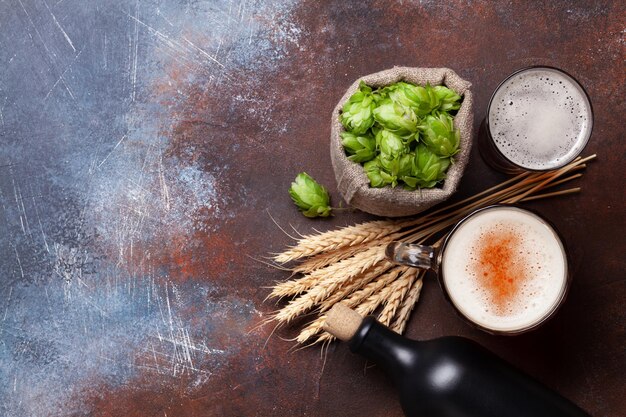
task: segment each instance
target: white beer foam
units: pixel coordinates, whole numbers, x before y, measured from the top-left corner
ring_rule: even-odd
[[[509,160],[522,167],[530,169],[543,170],[561,166],[571,161],[582,151],[591,133],[592,125],[592,112],[588,97],[576,81],[562,72],[547,68],[531,68],[517,74],[504,82],[496,92],[490,105],[488,117],[489,129],[497,147]]]
[[[479,212],[463,222],[449,239],[445,248],[442,261],[443,282],[452,302],[464,316],[483,327],[497,331],[514,331],[529,328],[551,313],[559,302],[565,289],[567,278],[567,263],[563,245],[553,229],[537,216],[529,212],[513,207],[496,207]],[[478,278],[477,258],[482,246],[486,243],[485,236],[495,232],[507,233],[516,235],[516,250],[520,250],[518,260],[524,263],[524,278],[519,287],[515,300],[507,303],[504,309],[494,304],[492,292]]]

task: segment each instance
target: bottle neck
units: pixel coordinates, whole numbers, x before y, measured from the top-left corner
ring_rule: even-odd
[[[354,353],[360,354],[382,366],[389,372],[394,375],[398,375],[403,373],[409,368],[415,365],[419,356],[419,342],[407,339],[396,333],[380,323],[372,316],[367,316],[363,321],[356,333],[349,341],[350,350]]]

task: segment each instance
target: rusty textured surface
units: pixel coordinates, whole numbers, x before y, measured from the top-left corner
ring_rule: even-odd
[[[290,223],[302,231],[328,228],[368,218],[365,214],[343,213],[328,221],[309,221],[296,212],[285,192],[296,173],[305,169],[333,191],[334,181],[328,155],[329,114],[349,84],[359,76],[396,65],[450,67],[474,84],[477,128],[493,88],[510,72],[529,63],[547,63],[567,70],[585,86],[594,104],[595,128],[585,154],[599,153],[582,181],[583,194],[531,204],[559,227],[572,252],[574,281],[569,298],[555,319],[536,332],[512,338],[493,337],[472,329],[457,318],[434,283],[427,282],[406,334],[417,339],[457,334],[475,339],[599,416],[626,415],[625,383],[625,214],[623,162],[624,64],[624,5],[619,1],[515,2],[462,1],[272,2],[257,0],[207,1],[150,0],[90,2],[71,0],[41,2],[20,0],[0,3],[0,359],[0,416],[266,416],[285,415],[400,416],[393,389],[379,368],[369,368],[343,346],[330,347],[324,368],[318,348],[289,352],[292,345],[278,337],[269,338],[270,327],[256,327],[275,306],[264,302],[266,286],[285,276],[247,258],[279,250],[291,241],[270,221],[267,210],[284,225]],[[457,196],[468,195],[502,179],[474,152]],[[277,336],[291,338],[294,329],[281,329]]]

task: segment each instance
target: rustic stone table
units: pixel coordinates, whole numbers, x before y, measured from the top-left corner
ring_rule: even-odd
[[[450,1],[304,2],[164,0],[10,0],[0,4],[0,416],[400,416],[393,388],[379,368],[365,368],[365,362],[340,345],[330,347],[324,368],[319,348],[290,352],[296,329],[283,329],[269,339],[271,327],[256,327],[276,306],[263,302],[270,284],[287,276],[250,259],[281,249],[290,242],[268,217],[306,233],[371,218],[359,213],[343,213],[330,220],[311,221],[298,214],[285,192],[294,176],[304,169],[329,187],[338,203],[328,152],[330,110],[356,77],[396,65],[450,67],[474,84],[477,129],[492,91],[504,76],[529,63],[547,63],[564,69],[580,80],[592,98],[595,114],[594,132],[585,154],[598,153],[581,182],[581,194],[531,204],[560,228],[572,252],[574,280],[568,300],[556,318],[540,330],[518,337],[493,337],[472,329],[455,315],[432,280],[427,281],[406,333],[413,338],[458,334],[477,340],[598,416],[625,416],[625,302],[624,97],[624,3],[617,1],[526,2]],[[475,151],[456,198],[484,189],[505,178],[486,167]]]

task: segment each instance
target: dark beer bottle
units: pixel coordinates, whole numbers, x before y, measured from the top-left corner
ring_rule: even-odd
[[[568,400],[534,380],[484,348],[469,339],[453,336],[426,341],[417,341],[406,339],[378,322],[371,316],[363,319],[354,311],[340,304],[334,307],[328,314],[325,329],[339,338],[348,342],[351,351],[372,360],[389,373],[399,392],[401,405],[407,417],[559,417],[590,416]]]

